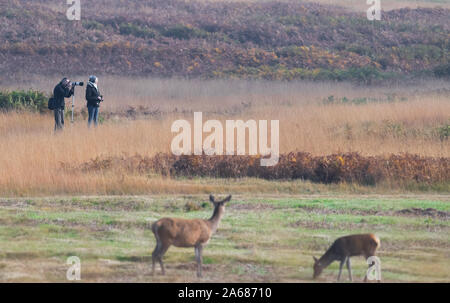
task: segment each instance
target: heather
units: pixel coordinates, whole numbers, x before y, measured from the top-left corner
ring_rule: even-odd
[[[0,80],[26,73],[47,75],[57,73],[83,74],[88,73],[119,75],[198,78],[219,78],[278,79],[286,80],[301,79],[342,81],[347,80],[365,83],[372,83],[406,77],[449,77],[449,10],[442,8],[406,8],[384,11],[382,21],[368,21],[364,11],[357,12],[335,6],[293,1],[283,2],[228,2],[139,0],[125,3],[121,1],[96,1],[89,4],[90,9],[84,9],[81,22],[69,22],[65,16],[65,7],[48,0],[31,1],[16,1],[8,0],[0,4],[0,39],[5,42],[0,46],[0,56],[2,60]]]

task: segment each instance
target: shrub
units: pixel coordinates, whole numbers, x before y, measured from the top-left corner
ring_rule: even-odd
[[[32,90],[24,91],[20,91],[4,92],[0,91],[0,110],[4,111],[17,110],[30,110],[36,112],[44,112],[47,108],[48,101],[48,97],[44,93],[37,91]]]
[[[287,180],[300,179],[321,183],[337,183],[341,182],[356,183],[364,185],[375,185],[381,182],[433,184],[442,184],[450,181],[450,158],[443,158],[423,157],[416,155],[406,154],[383,156],[363,156],[357,153],[343,153],[324,156],[313,156],[308,153],[298,152],[280,155],[278,164],[272,167],[260,167],[260,156],[178,156],[160,153],[150,158],[137,155],[132,157],[113,157],[104,159],[98,158],[92,160],[79,166],[71,168],[64,164],[64,169],[71,169],[84,172],[109,170],[114,169],[145,174],[155,173],[167,176],[230,178],[236,178],[253,177],[270,180],[281,179]]]
[[[436,67],[433,71],[435,76],[441,78],[449,78],[450,76],[450,63],[442,65]]]
[[[206,31],[193,27],[189,25],[178,24],[174,26],[171,26],[162,31],[162,36],[183,40],[181,39],[201,38],[205,38],[208,34]]]
[[[102,30],[104,29],[104,25],[101,23],[94,20],[90,21],[84,21],[83,23],[83,27],[89,30]]]
[[[155,38],[157,33],[153,30],[149,28],[138,26],[131,23],[121,23],[119,29],[121,35],[130,35],[141,38]]]
[[[441,141],[448,140],[448,139],[450,136],[450,124],[448,124],[438,128],[437,130],[439,135],[439,137]]]

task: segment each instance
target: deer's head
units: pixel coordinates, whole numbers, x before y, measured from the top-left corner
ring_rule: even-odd
[[[320,261],[320,260],[313,256],[314,262],[313,268],[314,272],[313,275],[313,279],[315,279],[322,273],[323,269],[323,267]]]
[[[212,231],[215,232],[218,226],[220,221],[224,214],[225,210],[225,203],[229,201],[230,201],[232,196],[230,195],[226,198],[220,201],[216,201],[213,195],[210,195],[210,202],[213,204],[214,208],[213,214],[209,221],[212,222]]]
[[[219,209],[223,211],[224,209],[225,211],[225,203],[230,201],[232,197],[232,195],[230,195],[224,199],[219,201],[216,201],[214,196],[212,195],[210,195],[210,201],[213,205],[215,210],[216,209],[219,210]]]

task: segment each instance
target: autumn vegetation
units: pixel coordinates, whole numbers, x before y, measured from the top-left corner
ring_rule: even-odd
[[[78,256],[82,261],[82,282],[313,282],[313,256],[321,254],[340,236],[358,233],[375,233],[383,243],[377,252],[382,262],[383,282],[449,282],[450,154],[449,18],[450,4],[442,0],[382,0],[382,22],[366,20],[366,0],[297,0],[82,0],[82,21],[74,22],[66,20],[66,1],[40,0],[1,0],[0,5],[0,282],[66,282],[67,256]],[[261,156],[176,156],[171,153],[172,123],[180,118],[192,123],[194,112],[203,112],[203,120],[279,120],[279,163],[272,167],[261,167]],[[151,275],[151,247],[156,244],[150,228],[151,223],[165,217],[200,219],[212,215],[208,195],[213,193],[219,196],[233,194],[220,228],[203,256],[204,278],[196,279],[192,252],[174,246],[166,256],[167,276]],[[86,82],[91,74],[99,76],[99,87],[106,101],[101,104],[99,127],[88,129],[84,88],[75,88],[74,123],[70,123],[71,107],[67,99],[65,130],[55,134],[53,113],[47,109],[48,98],[62,77]],[[354,258],[354,280],[361,280],[367,269],[366,259]],[[334,263],[317,281],[334,281],[338,265]]]
[[[178,0],[96,1],[83,8],[81,22],[68,21],[65,14],[67,5],[48,0],[6,0],[0,3],[0,146],[0,192],[4,195],[184,192],[204,192],[205,187],[175,183],[185,178],[224,178],[311,182],[315,184],[355,184],[359,186],[413,188],[448,190],[449,129],[449,6],[406,7],[383,10],[383,21],[368,22],[365,10],[339,7],[326,2],[280,1],[185,1]],[[205,119],[280,120],[280,163],[272,168],[259,167],[259,157],[175,157],[170,154],[171,124],[176,119],[192,119],[193,111],[202,111]],[[51,112],[47,111],[47,101],[56,83],[65,75],[76,81],[86,81],[89,74],[98,74],[105,101],[101,108],[100,129],[88,131],[86,125],[87,111],[83,99],[84,89],[77,88],[74,124],[67,123],[65,133],[54,136]]]
[[[371,83],[402,78],[449,77],[449,55],[448,26],[449,8],[406,8],[384,11],[382,23],[367,21],[365,10],[354,11],[335,6],[293,1],[241,2],[160,0],[123,2],[106,0],[89,3],[89,9],[84,9],[81,22],[71,22],[66,19],[64,6],[48,0],[27,1],[7,0],[0,3],[0,39],[5,42],[0,45],[0,59],[4,62],[0,67],[0,79],[20,78],[30,74],[99,74],[167,77],[273,79],[291,80],[296,79],[351,81]]]
[[[71,124],[68,116],[65,132],[56,136],[53,132],[53,117],[46,107],[45,93],[34,92],[34,86],[51,90],[54,81],[48,79],[31,82],[31,89],[28,93],[25,85],[10,84],[1,95],[0,102],[7,105],[0,114],[0,131],[2,138],[0,145],[0,188],[4,195],[77,194],[117,194],[183,192],[195,193],[208,192],[207,188],[226,193],[228,180],[244,184],[248,180],[270,180],[275,187],[281,181],[302,191],[298,182],[317,184],[351,184],[361,187],[448,191],[449,181],[449,134],[450,112],[446,82],[424,82],[417,86],[381,87],[361,87],[343,83],[272,82],[215,80],[211,81],[107,78],[100,79],[106,100],[101,109],[101,126],[94,130],[87,130],[85,101],[76,96],[75,123]],[[278,165],[269,168],[260,166],[259,157],[243,156],[212,157],[202,156],[172,156],[170,149],[171,140],[176,135],[170,132],[171,124],[178,119],[193,120],[193,111],[202,111],[205,119],[217,119],[223,122],[228,119],[278,119],[280,123],[280,160]],[[197,178],[208,180],[217,178],[217,185],[198,185]],[[257,181],[251,181],[244,191],[262,190]],[[264,185],[267,190],[277,191],[282,189]],[[186,183],[185,178],[194,180]]]

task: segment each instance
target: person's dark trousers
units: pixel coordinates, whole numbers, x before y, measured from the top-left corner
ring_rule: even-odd
[[[63,108],[59,108],[54,110],[55,124],[55,131],[58,131],[63,129],[64,127],[64,110]]]
[[[88,106],[88,111],[89,115],[88,122],[88,127],[90,127],[93,121],[95,126],[99,125],[98,124],[98,121],[99,107],[93,106]]]

